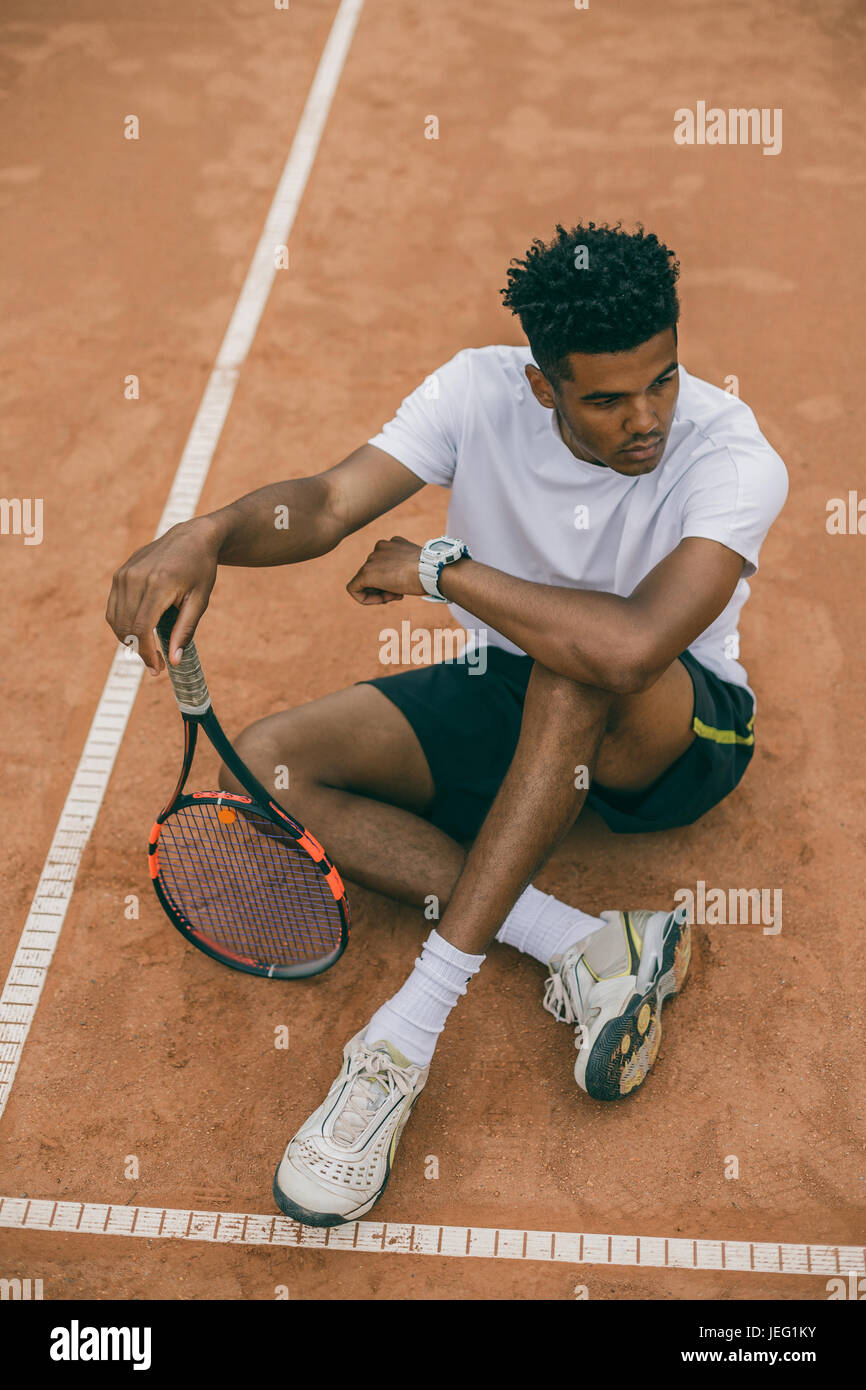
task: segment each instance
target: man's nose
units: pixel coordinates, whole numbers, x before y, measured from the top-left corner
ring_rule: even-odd
[[[624,421],[624,427],[629,434],[640,436],[657,432],[659,425],[659,417],[651,400],[646,396],[636,398],[631,401]]]

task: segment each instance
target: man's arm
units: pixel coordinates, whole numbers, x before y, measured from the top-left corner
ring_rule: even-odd
[[[617,693],[630,694],[649,688],[673,660],[705,631],[726,606],[742,573],[744,558],[720,542],[689,536],[642,580],[629,597],[521,580],[467,558],[443,569],[438,584],[444,596],[499,632],[556,674]],[[382,601],[375,594],[423,594],[417,572],[419,547],[401,538],[380,542],[347,588],[360,603]]]
[[[105,619],[121,641],[134,636],[145,664],[156,674],[164,664],[152,631],[165,609],[173,604],[180,610],[171,639],[172,660],[191,638],[208,604],[219,564],[255,567],[295,563],[328,553],[343,539],[424,487],[423,481],[387,453],[366,443],[336,466],[316,476],[268,485],[210,514],[173,527],[155,541],[135,552],[114,575]]]
[[[497,630],[551,670],[575,680],[623,694],[637,693],[650,687],[677,656],[703,633],[725,608],[742,573],[743,558],[721,543],[701,538],[686,538],[643,579],[629,597],[543,585],[520,580],[466,560],[444,570],[439,587],[445,596]]]

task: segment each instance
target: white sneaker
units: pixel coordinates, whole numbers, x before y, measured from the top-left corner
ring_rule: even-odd
[[[325,1100],[290,1141],[274,1178],[273,1191],[278,1207],[301,1225],[334,1226],[359,1218],[373,1207],[387,1184],[396,1148],[413,1106],[428,1077],[429,1067],[417,1067],[385,1040],[368,1047],[360,1032],[345,1046],[343,1066]]]
[[[601,913],[608,924],[551,961],[543,1004],[559,1020],[576,1024],[575,1046],[579,1049],[574,1071],[576,1083],[594,1098],[611,1101],[629,1093],[642,1084],[655,1061],[661,1038],[661,1010],[665,999],[682,988],[690,960],[690,928],[684,906],[671,913],[645,910]]]

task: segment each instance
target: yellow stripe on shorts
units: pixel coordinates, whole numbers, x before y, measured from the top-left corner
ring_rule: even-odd
[[[732,745],[736,744],[750,746],[754,744],[754,734],[753,730],[754,714],[748,722],[747,727],[749,733],[745,736],[738,734],[735,730],[727,729],[719,729],[704,723],[696,715],[693,719],[692,727],[697,736],[721,744]]]

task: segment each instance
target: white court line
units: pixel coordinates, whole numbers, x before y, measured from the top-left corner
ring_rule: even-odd
[[[64,1233],[187,1240],[221,1244],[339,1250],[349,1252],[418,1254],[445,1257],[469,1257],[577,1264],[826,1276],[866,1273],[866,1248],[842,1246],[598,1234],[360,1221],[333,1228],[302,1227],[284,1217],[258,1214],[226,1213],[0,1197],[0,1227]]]
[[[121,645],[114,658],[46,858],[0,1000],[0,1117],[4,1112],[70,902],[83,851],[93,830],[143,673],[143,665]],[[276,273],[275,249],[287,242],[365,0],[342,0],[327,40],[286,163],[254,255],[185,446],[156,535],[193,516],[235,391],[240,369],[252,343]]]

